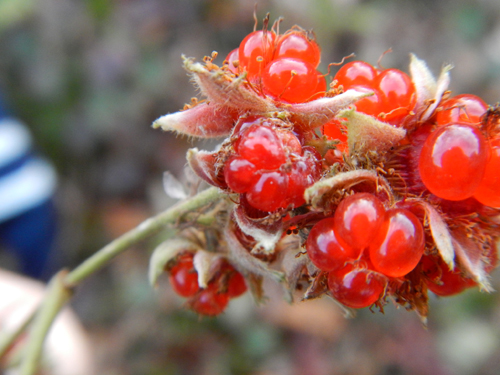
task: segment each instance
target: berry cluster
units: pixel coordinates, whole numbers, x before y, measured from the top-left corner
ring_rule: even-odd
[[[442,110],[431,120],[435,127],[426,140],[422,148],[419,160],[419,170],[420,176],[426,188],[433,194],[446,200],[459,201],[473,197],[486,206],[496,207],[500,206],[500,177],[498,172],[500,164],[500,137],[490,133],[482,126],[481,117],[487,110],[487,105],[478,97],[471,95],[460,95],[442,102]]]
[[[156,120],[155,126],[192,136],[208,138],[227,137],[216,151],[189,150],[188,164],[200,178],[230,194],[225,204],[217,206],[217,226],[199,228],[199,238],[217,238],[206,247],[232,261],[237,269],[245,271],[245,277],[256,300],[263,301],[263,277],[286,282],[290,296],[306,284],[305,300],[327,294],[350,308],[382,307],[389,299],[426,317],[429,291],[441,296],[453,295],[475,285],[490,291],[488,276],[497,263],[497,245],[500,239],[500,108],[487,106],[479,97],[467,94],[451,97],[448,90],[449,67],[444,68],[436,81],[423,61],[411,55],[410,75],[396,69],[379,69],[363,61],[348,62],[339,68],[327,87],[325,77],[317,69],[320,59],[320,48],[311,35],[296,27],[282,34],[277,33],[277,24],[268,30],[266,21],[264,29],[250,33],[219,67],[213,62],[216,55],[205,58],[205,65],[186,59],[184,65],[208,100]],[[207,288],[200,290],[190,254],[184,256],[170,270],[172,283],[177,291],[190,299],[189,305],[201,314],[214,315],[223,310],[233,284],[242,285],[241,275],[227,264],[210,281]],[[208,308],[205,300],[217,301]]]
[[[382,203],[375,195],[367,193],[356,193],[342,200],[332,217],[321,220],[313,226],[306,243],[307,253],[313,263],[322,271],[329,272],[328,285],[333,296],[345,305],[355,308],[370,306],[380,298],[389,278],[396,278],[405,276],[417,266],[424,252],[424,233],[422,225],[416,216],[408,210],[401,208],[390,209],[386,211]]]
[[[174,264],[167,267],[170,282],[173,288],[178,295],[188,298],[187,306],[196,312],[202,315],[211,316],[217,315],[223,312],[231,298],[235,298],[245,293],[247,289],[243,276],[225,261],[217,266],[219,266],[213,277],[208,283],[206,288],[199,288],[198,274],[194,267],[192,253],[187,252],[180,255],[174,260]]]
[[[287,125],[282,121],[262,118],[242,118],[237,124],[234,131],[235,136],[234,149],[224,166],[224,175],[226,183],[231,190],[238,193],[244,193],[249,204],[253,207],[262,211],[272,212],[281,208],[298,207],[305,203],[304,196],[304,190],[320,178],[321,166],[319,161],[321,157],[313,147],[303,147],[297,137],[287,129],[282,128]]]
[[[229,69],[236,74],[246,72],[248,80],[274,99],[290,103],[299,103],[309,101],[323,95],[326,90],[326,81],[323,75],[316,69],[320,62],[320,49],[315,40],[309,37],[305,31],[297,28],[277,36],[274,31],[262,30],[252,32],[242,41],[239,47],[231,52],[227,58]]]

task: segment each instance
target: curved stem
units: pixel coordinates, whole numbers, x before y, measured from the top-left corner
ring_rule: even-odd
[[[175,223],[181,220],[183,216],[190,212],[198,211],[211,203],[221,199],[224,195],[219,189],[212,187],[187,200],[182,202],[153,217],[146,220],[138,226],[113,241],[94,254],[71,272],[62,271],[55,275],[49,284],[47,294],[40,308],[35,316],[31,327],[25,354],[21,364],[21,375],[34,375],[40,359],[44,341],[52,323],[63,306],[70,300],[73,288],[85,279],[103,267],[113,258],[137,243],[160,231],[165,225]],[[12,341],[24,331],[20,331],[10,337]],[[8,348],[9,342],[5,342],[4,346]]]

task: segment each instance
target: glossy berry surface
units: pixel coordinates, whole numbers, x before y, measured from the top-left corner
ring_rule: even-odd
[[[260,169],[276,169],[286,161],[286,156],[281,143],[278,138],[275,131],[267,127],[254,124],[243,132],[240,140],[237,146],[239,154],[245,159],[251,163],[256,167]]]
[[[373,195],[368,193],[357,193],[342,200],[335,212],[334,219],[334,228],[337,235],[347,244],[353,248],[361,250],[367,247],[377,234],[384,219],[385,210],[380,200]]]
[[[222,313],[226,307],[229,301],[229,297],[227,293],[221,293],[218,291],[218,287],[216,283],[211,283],[206,288],[199,291],[195,296],[191,298],[188,304],[190,308],[199,314],[209,316],[213,316],[218,315]]]
[[[385,284],[381,276],[375,272],[365,269],[357,268],[349,264],[343,268],[329,273],[328,282],[329,289],[335,299],[347,306],[353,308],[362,308],[370,306],[379,300],[383,293],[385,288]]]
[[[239,68],[238,70],[239,64],[239,49],[237,48],[230,52],[226,58],[226,60],[228,63],[228,68],[232,73],[237,74],[239,73]]]
[[[489,157],[485,138],[475,126],[453,124],[440,127],[429,136],[422,148],[419,160],[419,170],[422,181],[430,192],[441,198],[454,201],[461,200],[471,197],[478,187],[484,174],[486,163]]]
[[[267,65],[262,74],[262,85],[265,93],[277,99],[291,103],[300,103],[308,101],[317,97],[317,92],[324,92],[326,89],[326,83],[319,73],[312,65],[302,60],[291,58],[277,58]],[[324,86],[317,87],[320,82],[324,82]]]
[[[316,68],[320,62],[320,48],[315,41],[307,37],[304,32],[295,31],[291,31],[279,37],[275,50],[274,59],[283,58],[293,58],[298,59],[310,64],[312,67]]]
[[[438,125],[443,125],[460,123],[465,124],[472,124],[479,125],[482,117],[488,108],[487,104],[479,97],[471,94],[461,94],[444,101],[441,105],[441,110],[436,115],[436,121]]]
[[[451,296],[460,293],[466,289],[477,285],[472,279],[466,278],[462,275],[457,267],[452,271],[449,268],[440,258],[432,256],[424,256],[422,259],[422,272],[426,278],[428,288],[435,294],[439,296]]]
[[[180,257],[176,264],[170,269],[170,273],[169,278],[171,284],[176,293],[184,297],[188,297],[192,296],[198,292],[199,288],[198,279],[198,275],[194,267],[193,262],[193,258],[191,254]]]
[[[334,231],[334,218],[327,218],[320,221],[313,226],[308,236],[306,243],[307,254],[315,266],[324,271],[330,271],[343,268],[346,262],[354,260],[360,255],[360,251],[353,248],[338,239]]]
[[[494,207],[500,207],[500,139],[495,139],[490,142],[490,157],[486,164],[484,175],[477,189],[474,194],[474,196],[478,201],[487,206]]]
[[[369,255],[372,263],[376,270],[390,277],[400,277],[405,275],[415,268],[423,255],[425,239],[422,225],[416,216],[407,210],[403,209],[394,209],[386,212],[384,220],[377,237],[369,247]]]
[[[401,125],[405,118],[410,114],[416,102],[415,88],[409,76],[405,73],[396,69],[388,69],[379,71],[369,64],[361,61],[353,61],[343,66],[337,73],[334,78],[345,90],[352,89],[363,92],[373,92],[373,95],[362,99],[355,103],[356,109],[360,112],[377,117],[382,121],[395,125]]]
[[[261,75],[265,67],[272,59],[274,52],[275,33],[271,31],[258,30],[251,33],[240,43],[238,54],[240,66],[240,71],[248,71],[248,78],[251,80]]]

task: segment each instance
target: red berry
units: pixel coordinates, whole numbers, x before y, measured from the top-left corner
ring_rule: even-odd
[[[246,36],[244,40],[240,43],[238,54],[239,54],[240,70],[247,70],[249,79],[260,77],[266,66],[272,59],[274,52],[274,48],[275,36],[274,32],[265,30],[258,30],[260,31],[255,31]]]
[[[442,296],[449,296],[460,293],[467,288],[475,286],[477,284],[471,279],[463,277],[457,267],[452,271],[449,268],[440,257],[424,256],[422,259],[422,272],[426,278],[428,288],[437,295]]]
[[[294,31],[283,34],[278,40],[274,56],[274,60],[282,57],[298,59],[307,62],[316,68],[319,64],[320,60],[320,48],[314,40],[310,39],[303,32]]]
[[[298,207],[305,203],[304,194],[305,189],[312,185],[316,181],[321,177],[321,164],[317,155],[317,151],[314,149],[306,146],[304,148],[305,152],[303,157],[294,161],[291,167],[291,171],[288,175],[288,185],[286,193],[286,197],[288,198],[288,204]]]
[[[228,63],[228,68],[232,73],[237,74],[239,73],[239,68],[238,70],[239,62],[239,48],[237,48],[230,52],[226,58],[226,60]],[[236,67],[234,64],[233,64],[236,60],[238,62]]]
[[[324,271],[330,271],[344,267],[347,262],[357,259],[361,252],[349,246],[341,240],[340,241],[334,230],[334,218],[327,218],[320,221],[313,226],[308,236],[306,243],[306,249],[309,257],[315,266]]]
[[[330,272],[328,280],[329,289],[336,300],[349,307],[354,308],[362,308],[370,306],[380,299],[385,289],[385,284],[381,275],[368,269],[357,268],[348,263],[346,266],[338,270]]]
[[[371,92],[373,94],[356,102],[355,104],[357,111],[376,117],[382,112],[381,107],[383,103],[381,99],[382,95],[375,87],[357,85],[350,88],[363,93],[367,93]]]
[[[232,156],[226,163],[224,170],[224,174],[225,180],[230,189],[238,193],[243,193],[249,190],[258,180],[259,176],[256,172],[256,167],[252,163],[245,159],[238,157]]]
[[[271,212],[287,206],[285,192],[287,188],[287,176],[279,171],[270,172],[262,173],[257,183],[246,193],[246,197],[250,205],[260,210]]]
[[[432,133],[423,145],[419,160],[419,170],[422,181],[430,192],[441,198],[455,201],[465,199],[473,195],[481,182],[489,155],[484,137],[477,128],[469,125],[461,125],[453,124],[440,127]]]
[[[468,94],[461,94],[463,95],[458,95],[445,101],[441,104],[442,108],[436,115],[436,121],[438,125],[445,125],[454,123],[471,124],[480,124],[481,118],[488,108],[487,104],[480,98],[474,95]]]
[[[386,212],[385,218],[378,235],[369,248],[369,255],[372,263],[376,270],[390,277],[400,277],[405,275],[414,269],[420,260],[423,254],[425,240],[423,228],[417,217],[409,211],[404,209],[394,209]]]
[[[279,100],[292,103],[301,103],[313,99],[314,95],[318,93],[319,74],[312,65],[304,61],[292,58],[278,58],[267,65],[262,74],[262,83],[264,92],[269,95]]]
[[[347,151],[348,147],[347,139],[347,135],[340,130],[342,126],[339,120],[335,119],[324,125],[323,130],[323,134],[330,140],[336,140],[341,141],[335,147],[339,150],[343,152]]]
[[[346,89],[356,86],[360,85],[365,86],[371,86],[375,78],[378,74],[375,68],[371,65],[365,62],[361,61],[354,61],[344,65],[336,74],[334,78],[336,81]]]
[[[245,159],[253,164],[258,169],[278,169],[286,160],[286,156],[280,141],[276,134],[276,132],[270,128],[265,126],[254,124],[245,130],[241,136],[240,140],[236,147],[239,154]]]
[[[385,210],[380,200],[373,195],[368,193],[357,193],[342,200],[335,212],[334,219],[334,228],[337,235],[346,243],[353,248],[361,250],[367,247],[372,241],[378,232],[381,225],[384,219]]]
[[[188,303],[189,307],[196,312],[202,315],[211,316],[218,315],[223,312],[229,301],[229,297],[227,293],[219,293],[217,283],[212,283],[193,297],[191,299]]]
[[[230,298],[236,298],[240,296],[246,292],[247,288],[245,280],[242,274],[235,270],[230,276],[227,287],[227,293]]]
[[[473,196],[484,205],[492,207],[500,207],[500,138],[491,141],[490,144],[491,151],[489,160],[486,164],[484,175],[478,187]]]
[[[374,82],[374,86],[378,88],[381,94],[380,99],[382,103],[380,111],[385,113],[384,121],[396,125],[402,122],[402,121],[414,107],[416,102],[415,89],[413,84],[409,76],[401,71],[396,69],[387,69],[380,73]]]
[[[171,268],[169,278],[171,284],[176,293],[184,297],[188,297],[192,296],[198,292],[199,288],[198,279],[198,275],[193,265],[193,254],[189,254],[184,256],[180,257],[176,264]]]

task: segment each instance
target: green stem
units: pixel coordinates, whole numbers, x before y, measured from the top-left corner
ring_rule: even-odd
[[[35,374],[41,355],[44,341],[50,327],[60,310],[71,298],[73,288],[85,279],[103,267],[112,259],[127,249],[161,230],[165,225],[179,222],[185,214],[196,211],[222,198],[224,194],[218,189],[214,187],[203,191],[188,200],[181,202],[156,216],[148,219],[136,227],[110,243],[97,252],[69,273],[62,271],[53,277],[49,284],[47,294],[39,310],[35,316],[28,340],[26,352],[21,364],[21,375],[31,375]],[[21,334],[23,330],[19,329],[16,337]],[[22,327],[28,326],[27,321]]]
[[[87,277],[101,268],[114,257],[133,245],[159,231],[167,224],[175,223],[185,214],[189,212],[194,211],[220,198],[223,194],[216,188],[214,187],[203,191],[190,199],[182,202],[161,213],[154,217],[148,219],[135,228],[113,241],[89,258],[67,275],[65,280],[68,285],[76,285]]]
[[[60,310],[70,298],[72,294],[71,290],[67,288],[63,281],[67,271],[62,271],[55,275],[52,279],[48,286],[47,294],[38,312],[35,317],[29,333],[27,346],[21,366],[20,375],[30,375],[35,374],[39,364],[41,356],[43,344],[50,328],[55,318],[58,314]]]

